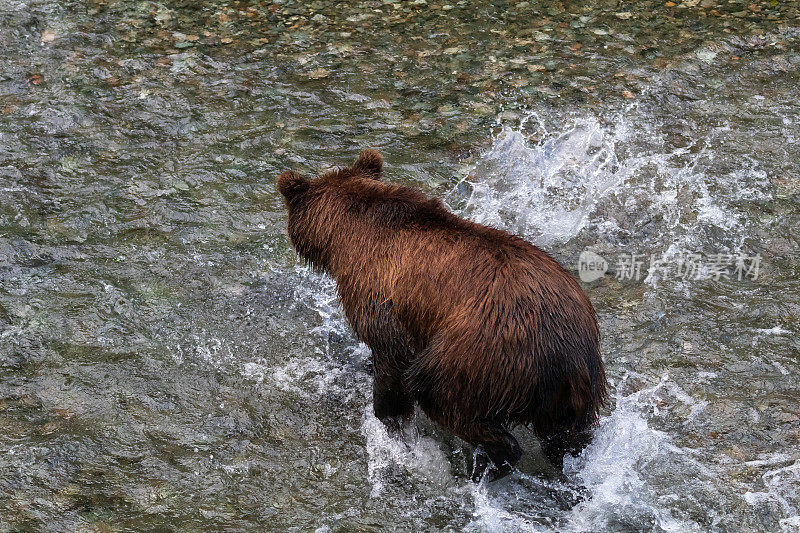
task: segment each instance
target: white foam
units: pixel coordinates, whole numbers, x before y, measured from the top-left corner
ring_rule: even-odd
[[[343,335],[347,333],[348,327],[341,311],[336,293],[336,284],[332,279],[325,275],[318,273],[307,267],[298,267],[294,268],[298,280],[295,286],[295,305],[302,305],[315,311],[322,320],[321,324],[313,329],[310,333],[322,335],[326,342],[331,332]]]
[[[229,344],[223,342],[219,338],[212,336],[208,336],[207,332],[204,328],[200,334],[193,334],[194,345],[193,348],[193,355],[205,363],[219,369],[234,360],[234,355]],[[183,361],[184,357],[182,350],[179,345],[178,353],[173,355],[179,362]]]
[[[777,361],[772,361],[772,365],[783,375],[788,375],[791,373],[790,372],[784,365]]]
[[[269,373],[271,368],[270,365],[260,362],[246,362],[242,367],[242,374],[247,378],[255,381],[260,384]]]
[[[490,494],[491,489],[483,482],[472,487],[472,495],[474,503],[474,511],[472,515],[476,518],[465,527],[465,531],[488,531],[502,533],[512,533],[521,531],[530,532],[552,532],[551,528],[541,525],[517,512],[510,511],[503,508]]]
[[[310,390],[312,394],[320,395],[329,390],[336,380],[342,377],[343,371],[340,366],[332,364],[328,361],[311,358],[303,358],[290,361],[284,365],[274,369],[271,376],[273,382],[279,389],[300,394],[305,394]]]
[[[766,490],[762,491],[747,491],[742,496],[747,503],[754,507],[770,507],[777,506],[784,516],[779,522],[783,532],[797,532],[800,525],[800,460],[794,460],[791,464],[765,472],[761,478]],[[758,461],[752,461],[746,464],[759,463],[753,466],[772,466],[784,462],[788,459],[785,454],[777,454],[771,458]]]
[[[792,332],[783,328],[780,326],[776,326],[768,329],[757,329],[756,331],[759,333],[769,335],[784,335],[791,334]]]
[[[774,466],[778,464],[786,463],[792,460],[793,456],[789,454],[783,453],[779,453],[771,456],[765,457],[760,459],[748,461],[743,464],[753,467],[770,466]]]
[[[482,484],[472,489],[475,518],[467,529],[479,531],[544,531],[575,532],[634,529],[644,524],[652,524],[652,531],[690,532],[702,530],[701,526],[689,519],[674,515],[669,504],[679,500],[679,496],[668,492],[670,487],[658,486],[650,475],[650,470],[661,468],[663,464],[671,464],[712,480],[717,476],[694,458],[693,452],[675,445],[669,435],[651,427],[647,421],[647,413],[653,414],[656,406],[669,396],[671,400],[692,405],[701,405],[664,376],[656,386],[616,399],[616,407],[610,416],[602,418],[592,443],[577,458],[565,457],[565,472],[571,484],[515,473],[502,486]],[[547,493],[575,494],[578,486],[585,487],[585,499],[567,511],[554,514],[550,508],[556,503],[546,501]],[[531,495],[529,502],[520,494]]]

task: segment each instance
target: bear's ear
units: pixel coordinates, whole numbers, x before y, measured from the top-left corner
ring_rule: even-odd
[[[352,167],[353,175],[364,174],[374,179],[380,179],[382,172],[383,158],[377,150],[369,148],[363,151]]]
[[[282,195],[288,200],[295,196],[295,195],[303,192],[309,188],[309,181],[298,173],[291,171],[281,173],[277,180],[277,186]]]

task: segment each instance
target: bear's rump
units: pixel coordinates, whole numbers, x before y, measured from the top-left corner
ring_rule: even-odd
[[[561,428],[580,428],[589,423],[588,412],[595,410],[589,358],[599,356],[594,348],[574,340],[563,347],[538,341],[532,337],[501,338],[478,331],[472,333],[444,331],[434,336],[431,343],[415,357],[406,375],[409,388],[426,413],[439,422],[451,426],[467,425],[482,419],[514,424],[532,424],[546,433]]]

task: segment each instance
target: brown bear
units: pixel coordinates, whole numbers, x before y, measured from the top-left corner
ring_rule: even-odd
[[[575,279],[545,252],[513,234],[465,220],[447,210],[440,200],[430,198],[415,189],[381,181],[383,160],[377,150],[365,150],[352,167],[334,170],[310,180],[290,170],[278,176],[278,186],[288,208],[288,235],[301,258],[335,278],[344,312],[355,333],[372,350],[374,375],[374,414],[394,432],[412,416],[415,400],[431,419],[478,448],[471,476],[477,481],[488,471],[490,480],[508,474],[522,455],[521,447],[507,428],[520,423],[532,426],[548,459],[560,468],[566,452],[576,453],[588,442],[590,431],[608,394],[604,366],[598,347],[598,329],[593,307]]]

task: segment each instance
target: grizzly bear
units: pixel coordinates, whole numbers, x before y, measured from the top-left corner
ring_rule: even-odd
[[[415,401],[428,417],[477,448],[471,478],[496,479],[510,473],[523,451],[507,428],[518,424],[530,425],[540,439],[545,456],[560,469],[565,452],[576,453],[586,444],[607,394],[605,372],[598,345],[598,328],[593,307],[575,279],[548,254],[517,236],[461,218],[446,209],[442,202],[411,188],[382,181],[383,156],[370,148],[362,153],[352,167],[330,171],[310,180],[290,170],[281,174],[277,183],[288,208],[288,236],[302,259],[335,278],[343,310],[356,335],[372,350],[374,378],[374,414],[394,432],[413,415]]]

